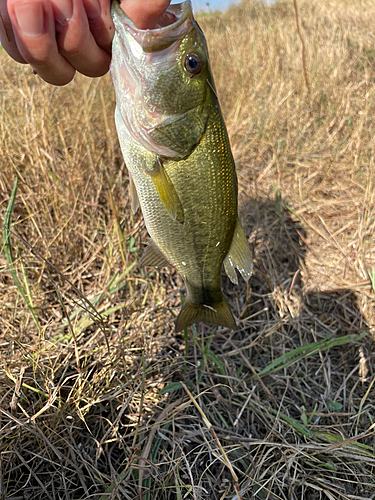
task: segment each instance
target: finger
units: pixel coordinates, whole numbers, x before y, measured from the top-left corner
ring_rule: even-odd
[[[134,23],[138,29],[154,29],[159,22],[162,15],[167,8],[171,0],[123,0],[121,3],[121,7],[127,15]]]
[[[102,76],[108,71],[110,62],[110,53],[98,46],[91,32],[86,12],[83,6],[82,0],[52,0],[52,7],[55,13],[55,17],[58,23],[56,26],[59,33],[57,39],[57,44],[60,52],[69,63],[78,71],[87,76],[94,77]]]
[[[8,0],[8,10],[14,33],[18,49],[23,59],[30,64],[45,81],[57,85],[64,85],[70,82],[74,75],[75,71],[65,58],[59,53],[56,41],[54,16],[51,5],[48,0]]]
[[[26,62],[22,57],[18,49],[13,31],[6,4],[6,0],[0,0],[0,36],[1,44],[6,51],[12,58],[18,62],[22,63]]]
[[[114,27],[111,15],[111,11],[110,0],[83,0],[83,5],[88,19],[90,30],[98,46],[110,53],[111,51],[112,40],[114,35]]]

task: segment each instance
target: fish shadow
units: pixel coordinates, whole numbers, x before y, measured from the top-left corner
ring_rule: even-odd
[[[329,321],[331,326],[327,328],[327,334],[341,335],[359,333],[370,328],[360,310],[356,293],[350,289],[323,289],[308,282],[309,274],[306,263],[307,252],[314,252],[309,237],[300,221],[288,208],[288,204],[276,195],[275,198],[257,199],[248,197],[242,192],[239,203],[239,215],[253,253],[254,261],[253,275],[247,287],[241,279],[238,285],[233,285],[226,276],[222,276],[223,289],[239,321],[239,329],[244,328],[241,323],[252,327],[252,317],[269,321],[271,317],[285,320],[289,316],[292,323],[299,317],[303,318],[306,314]],[[262,317],[261,309],[268,309]]]
[[[292,290],[301,292],[301,281],[305,268],[304,264],[307,248],[306,242],[307,238],[305,230],[298,220],[285,210],[279,199],[267,199],[259,200],[250,198],[242,194],[239,203],[239,216],[253,253],[253,275],[247,287],[241,279],[238,285],[232,285],[227,278],[223,276],[223,289],[239,320],[259,314],[259,307],[254,308],[254,298],[266,296],[271,300],[279,295],[280,299],[288,295]],[[277,308],[281,303],[272,305]]]

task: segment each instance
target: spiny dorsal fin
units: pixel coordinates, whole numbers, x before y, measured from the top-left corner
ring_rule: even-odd
[[[161,251],[152,239],[151,239],[148,244],[139,262],[141,266],[145,266],[164,267],[169,265],[167,260]]]
[[[152,177],[155,187],[162,202],[168,213],[174,221],[175,219],[182,224],[184,221],[184,213],[182,205],[177,193],[163,165],[162,160],[158,157],[152,169],[147,170],[147,173]]]
[[[137,211],[140,205],[138,196],[136,188],[130,172],[129,170],[129,186],[131,198],[131,208],[134,215]]]
[[[245,281],[248,282],[252,274],[253,264],[252,252],[249,247],[248,242],[239,219],[237,219],[236,225],[232,242],[228,253],[224,261],[224,268],[229,278],[234,284],[238,284],[238,278],[235,269],[237,268]]]

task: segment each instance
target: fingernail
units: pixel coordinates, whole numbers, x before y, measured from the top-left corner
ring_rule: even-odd
[[[45,28],[44,11],[43,7],[40,3],[36,2],[26,2],[22,3],[16,3],[14,6],[14,11],[20,31],[25,35],[31,37],[37,37],[45,33]]]
[[[64,26],[69,23],[73,15],[73,7],[72,0],[59,0],[54,2],[54,6],[55,18],[58,23],[62,26]]]
[[[101,5],[99,1],[97,0],[88,0],[84,2],[84,6],[89,20],[90,21],[96,20],[101,14]]]

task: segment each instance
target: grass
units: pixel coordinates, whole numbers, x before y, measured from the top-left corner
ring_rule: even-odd
[[[200,22],[208,40],[215,79],[238,168],[241,218],[256,258],[251,286],[233,286],[223,275],[223,289],[239,322],[236,332],[199,324],[176,336],[173,323],[183,295],[181,278],[172,270],[141,269],[137,263],[148,238],[141,215],[131,215],[127,172],[122,160],[113,121],[114,95],[109,76],[93,80],[78,76],[67,88],[54,88],[40,81],[28,68],[12,62],[2,50],[0,54],[0,221],[9,228],[0,241],[0,499],[244,499],[375,499],[374,406],[374,230],[375,60],[373,23],[375,7],[371,0],[332,0],[298,1],[301,31],[306,47],[306,67],[310,91],[306,87],[293,1],[282,1],[270,6],[248,0],[224,12],[201,17]]]

